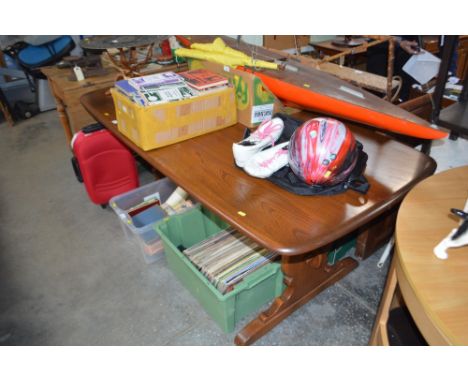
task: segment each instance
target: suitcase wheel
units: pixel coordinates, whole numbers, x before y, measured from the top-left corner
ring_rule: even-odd
[[[78,162],[76,158],[77,157],[72,157],[71,160],[72,165],[75,175],[77,179],[80,183],[83,183],[83,179],[81,173]]]

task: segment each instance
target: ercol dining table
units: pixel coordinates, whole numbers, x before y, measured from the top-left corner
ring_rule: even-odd
[[[363,146],[368,158],[365,175],[370,185],[369,191],[364,195],[351,190],[332,196],[300,196],[287,191],[264,179],[253,178],[235,165],[232,155],[232,143],[241,140],[246,128],[240,124],[161,148],[145,152],[120,133],[115,122],[115,112],[112,98],[104,88],[81,96],[81,102],[86,110],[129,148],[156,169],[182,187],[194,198],[234,227],[266,248],[280,254],[285,286],[284,293],[275,299],[267,310],[261,313],[241,330],[234,339],[237,345],[251,344],[278,324],[289,315],[326,288],[341,279],[359,264],[354,258],[347,257],[332,265],[328,264],[327,255],[330,250],[357,235],[357,256],[366,257],[393,234],[395,212],[402,199],[411,188],[435,171],[436,165],[433,159],[383,134],[351,122],[345,122]],[[302,112],[294,116],[300,119],[312,118],[313,114]]]

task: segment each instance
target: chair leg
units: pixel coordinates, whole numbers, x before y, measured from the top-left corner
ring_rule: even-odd
[[[0,100],[0,111],[4,116],[7,123],[10,127],[13,127],[14,123],[13,117],[12,116],[8,107],[5,103]]]
[[[387,323],[388,321],[390,308],[395,297],[396,288],[398,284],[395,267],[395,258],[393,258],[388,274],[384,291],[376,317],[371,336],[369,341],[369,345],[374,346],[389,346],[389,340],[387,330]]]
[[[427,155],[430,155],[432,145],[432,141],[431,140],[427,140],[422,144],[421,148],[421,152]]]
[[[449,139],[452,140],[456,141],[459,137],[459,133],[457,132],[451,131],[449,135]]]

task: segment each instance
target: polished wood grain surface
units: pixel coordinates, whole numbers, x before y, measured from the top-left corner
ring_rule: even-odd
[[[144,152],[119,133],[114,123],[115,113],[112,99],[103,90],[83,95],[81,102],[94,118],[103,124],[128,146],[158,170],[171,178],[207,207],[241,231],[266,247],[281,253],[282,270],[286,287],[282,295],[275,299],[269,308],[245,326],[234,339],[237,345],[250,345],[293,312],[323,290],[342,278],[359,264],[353,258],[345,258],[330,267],[325,259],[332,243],[336,245],[348,239],[345,235],[357,229],[364,230],[375,217],[381,218],[396,208],[407,191],[420,180],[434,172],[436,163],[427,156],[391,140],[391,138],[354,124],[348,124],[363,144],[370,158],[366,174],[371,186],[369,193],[364,196],[351,191],[335,196],[305,197],[292,194],[264,180],[252,178],[234,165],[232,154],[232,143],[241,140],[245,128],[239,124],[225,129],[152,151]],[[311,118],[312,114],[300,114],[301,119]]]
[[[356,124],[348,123],[356,138],[363,143],[364,149],[369,155],[368,165],[365,174],[371,186],[366,196],[351,190],[337,196],[298,196],[284,190],[266,180],[253,178],[234,165],[232,154],[232,143],[241,140],[245,128],[239,124],[225,129],[152,151],[144,152],[121,135],[114,124],[115,114],[112,98],[101,90],[84,95],[81,100],[86,110],[158,170],[172,179],[202,203],[245,234],[269,249],[277,251],[284,255],[299,255],[322,247],[344,236],[396,205],[417,182],[433,173],[435,169],[435,162],[430,158],[381,134],[369,130]],[[300,114],[299,118],[310,118],[312,114]]]
[[[415,321],[428,343],[435,345],[449,344],[458,345],[468,345],[468,246],[448,250],[448,260],[440,260],[433,253],[433,249],[450,231],[458,226],[459,221],[451,216],[450,208],[463,209],[468,196],[468,165],[446,171],[433,176],[420,183],[410,192],[401,205],[396,224],[396,240],[397,256],[396,267],[398,282],[405,301]]]

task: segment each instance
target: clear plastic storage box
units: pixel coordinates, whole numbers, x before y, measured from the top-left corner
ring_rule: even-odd
[[[156,196],[160,201],[160,205],[164,203],[178,186],[168,178],[164,178],[112,198],[109,204],[119,218],[123,230],[126,237],[131,240],[136,241],[140,247],[144,259],[147,264],[152,263],[165,253],[162,242],[158,233],[154,230],[153,225],[165,216],[158,212],[147,211],[139,215],[140,219],[130,216],[128,211],[140,205],[147,200]]]

